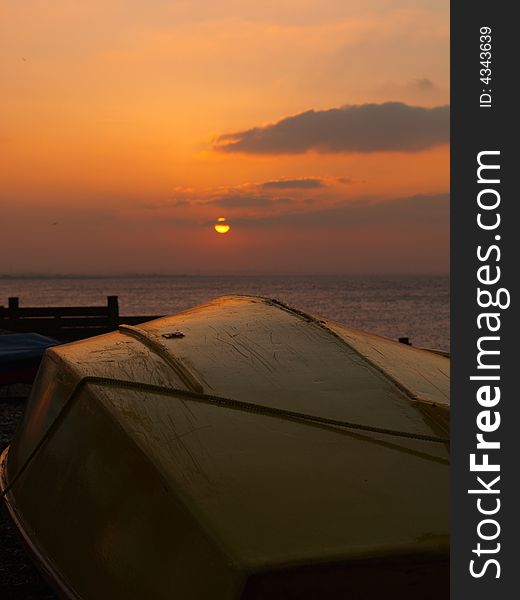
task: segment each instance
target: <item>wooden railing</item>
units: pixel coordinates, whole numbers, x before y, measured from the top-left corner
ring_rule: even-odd
[[[0,306],[0,329],[16,332],[35,332],[65,341],[80,339],[116,330],[121,322],[134,325],[156,318],[156,316],[135,316],[121,318],[119,314],[118,296],[107,296],[107,302],[106,306],[40,307],[20,307],[19,297],[9,297],[7,307]]]

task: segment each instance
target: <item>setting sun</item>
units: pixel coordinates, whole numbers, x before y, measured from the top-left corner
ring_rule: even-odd
[[[230,225],[229,225],[225,223],[226,219],[223,217],[218,217],[217,222],[214,226],[214,228],[217,233],[224,234],[229,232],[231,228]]]

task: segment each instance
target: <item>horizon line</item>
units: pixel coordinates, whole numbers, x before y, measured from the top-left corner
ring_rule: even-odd
[[[335,277],[343,276],[352,277],[449,277],[451,272],[375,272],[371,271],[363,272],[331,272],[321,273],[311,272],[307,273],[291,272],[255,272],[209,273],[171,273],[141,272],[91,273],[20,273],[0,274],[0,280],[25,279],[72,279],[87,278],[100,279],[141,278],[168,278],[225,277]]]

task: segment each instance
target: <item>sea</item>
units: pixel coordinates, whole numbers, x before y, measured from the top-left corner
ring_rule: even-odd
[[[177,275],[70,276],[0,276],[0,305],[7,305],[8,296],[19,296],[21,306],[90,306],[106,304],[106,295],[118,295],[120,314],[124,316],[139,315],[161,315],[174,314],[223,295],[236,294],[260,295],[277,299],[300,310],[390,338],[408,337],[413,346],[450,350],[449,312],[450,308],[449,276],[409,275],[240,275],[233,276]]]

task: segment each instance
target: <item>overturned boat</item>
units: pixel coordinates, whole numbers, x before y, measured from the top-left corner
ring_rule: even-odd
[[[1,486],[8,509],[33,556],[63,597],[80,599],[281,600],[415,598],[440,600],[449,596],[449,358],[312,317],[269,299],[236,296],[221,298],[195,309],[135,327],[122,325],[118,332],[47,349],[18,435],[2,457]]]

